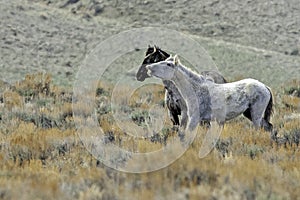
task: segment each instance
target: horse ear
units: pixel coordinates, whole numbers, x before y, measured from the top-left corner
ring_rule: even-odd
[[[175,55],[174,58],[174,64],[177,65],[178,65],[180,61],[179,60],[178,55]]]
[[[156,45],[154,45],[153,50],[153,52],[156,52]]]

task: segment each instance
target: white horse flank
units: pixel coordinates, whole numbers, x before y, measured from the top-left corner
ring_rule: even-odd
[[[246,117],[251,120],[256,128],[262,127],[268,131],[272,131],[272,125],[269,121],[272,113],[273,101],[271,90],[265,84],[253,79],[245,79],[236,82],[221,84],[217,84],[211,81],[207,80],[202,76],[192,71],[181,64],[177,55],[161,62],[152,64],[147,66],[149,76],[154,76],[163,80],[169,80],[174,83],[181,94],[187,105],[188,123],[188,129],[192,130],[197,126],[200,121],[206,121],[216,120],[219,124],[223,124],[228,120],[232,119],[242,114]]]

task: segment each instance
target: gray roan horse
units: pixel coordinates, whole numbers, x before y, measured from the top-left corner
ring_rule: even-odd
[[[265,84],[253,79],[245,79],[231,83],[217,84],[211,81],[207,81],[203,76],[192,71],[181,64],[177,55],[174,56],[167,59],[167,60],[152,64],[146,66],[147,72],[149,76],[154,76],[163,80],[172,81],[181,94],[187,105],[188,123],[187,127],[190,131],[194,130],[200,121],[205,120],[215,120],[222,125],[227,121],[236,117],[243,113],[247,118],[251,120],[256,128],[262,127],[268,131],[272,131],[272,125],[269,121],[272,113],[273,101],[271,90]]]
[[[166,89],[165,98],[165,102],[169,111],[170,118],[174,125],[180,125],[185,128],[187,124],[187,109],[186,104],[182,97],[180,93],[172,81],[168,80],[163,80],[163,83]],[[145,79],[150,77],[147,73],[146,65],[163,61],[170,57],[170,55],[156,46],[153,47],[149,46],[146,52],[146,55],[136,75],[137,81],[144,81]],[[216,83],[225,83],[227,82],[222,75],[215,71],[203,71],[201,74],[207,79],[215,82]],[[179,123],[179,115],[181,115],[181,120]]]

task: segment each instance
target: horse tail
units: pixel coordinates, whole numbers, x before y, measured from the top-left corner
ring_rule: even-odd
[[[270,99],[265,111],[264,115],[264,119],[268,122],[270,121],[270,118],[273,113],[273,107],[274,103],[273,94],[270,88],[268,86],[267,88],[270,94]]]

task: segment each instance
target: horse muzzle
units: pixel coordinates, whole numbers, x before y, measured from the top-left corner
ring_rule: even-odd
[[[138,71],[136,75],[136,78],[137,80],[142,82],[143,81],[147,78],[149,78],[148,74],[147,73],[148,70],[146,68],[146,64],[143,64]]]

